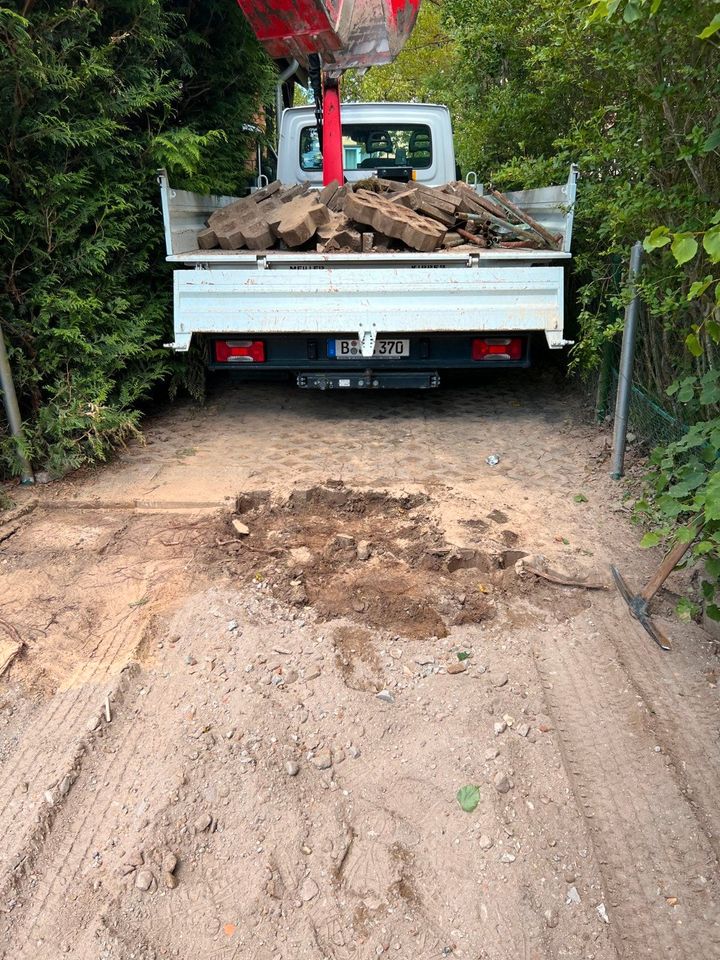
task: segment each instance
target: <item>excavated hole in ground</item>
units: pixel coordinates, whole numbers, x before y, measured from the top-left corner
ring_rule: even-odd
[[[515,589],[514,561],[522,552],[501,547],[508,539],[462,549],[449,543],[433,514],[433,504],[428,496],[352,490],[339,482],[295,491],[283,501],[272,498],[266,490],[238,495],[235,516],[250,529],[249,536],[238,538],[230,518],[223,520],[216,541],[215,559],[236,577],[265,584],[275,597],[299,608],[312,605],[321,621],[346,619],[364,628],[416,639],[446,636],[453,626],[489,620],[496,615],[495,599]],[[372,673],[373,661],[372,644],[353,632],[337,641],[344,657],[360,657]]]

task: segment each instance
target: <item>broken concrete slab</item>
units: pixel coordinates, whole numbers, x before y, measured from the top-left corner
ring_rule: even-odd
[[[212,229],[238,219],[257,206],[253,197],[243,197],[217,209],[208,217],[207,226]]]
[[[297,184],[289,188],[285,188],[279,196],[280,203],[288,203],[293,199],[303,194],[304,190],[303,185]]]
[[[317,236],[321,243],[319,252],[331,252],[341,250],[347,250],[353,252],[362,252],[362,238],[360,233],[351,227],[347,217],[341,214],[336,214],[327,223],[320,226],[317,230]]]
[[[301,247],[317,235],[316,252],[381,252],[404,248],[430,253],[441,245],[446,249],[467,250],[469,245],[482,248],[536,248],[544,243],[538,229],[528,226],[525,213],[507,211],[496,198],[480,195],[463,181],[430,188],[418,182],[403,183],[371,177],[354,185],[347,183],[340,186],[337,180],[321,189],[312,189],[309,181],[284,187],[277,180],[248,197],[240,198],[214,211],[198,236],[198,249],[207,251],[218,246],[226,250],[291,249]],[[521,224],[512,223],[511,219],[521,219]],[[374,233],[363,240],[362,233]],[[326,224],[328,229],[318,232]]]
[[[454,227],[458,221],[456,214],[434,206],[434,205],[419,198],[415,211],[438,221],[448,228]]]
[[[486,213],[487,209],[481,202],[479,194],[471,187],[460,180],[451,185],[453,189],[460,200],[460,205],[459,210],[463,212],[475,213],[481,215]]]
[[[245,244],[250,250],[265,250],[270,248],[274,241],[274,235],[265,219],[259,219],[254,222],[248,224],[242,228]]]
[[[234,215],[229,214],[215,224],[214,229],[220,247],[227,250],[236,250],[246,247],[253,250],[263,250],[273,247],[275,237],[267,222],[277,210],[285,206],[273,196],[259,204],[252,203],[234,207]]]
[[[242,223],[236,220],[229,220],[216,223],[214,228],[220,247],[225,250],[232,251],[242,249],[245,245],[245,238]]]
[[[390,196],[389,199],[394,203],[400,204],[412,210],[416,210],[419,199],[418,191],[414,188],[410,188],[402,192],[396,193]]]
[[[395,181],[377,177],[370,177],[355,184],[355,190],[359,190],[363,189],[379,193],[393,193],[405,191],[408,186],[408,182]]]
[[[346,216],[342,214],[332,214],[327,222],[321,225],[317,229],[317,237],[321,240],[327,240],[334,236],[337,231],[349,227],[349,222]]]
[[[432,206],[451,213],[455,213],[459,208],[461,204],[460,198],[446,192],[440,188],[431,188],[418,184],[414,188],[424,204],[428,204]]]

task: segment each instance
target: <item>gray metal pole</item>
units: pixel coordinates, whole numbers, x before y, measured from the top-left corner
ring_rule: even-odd
[[[633,247],[631,255],[629,281],[633,296],[626,309],[618,381],[614,426],[612,464],[611,477],[618,481],[624,474],[624,463],[629,410],[632,387],[632,379],[636,333],[640,302],[637,290],[637,280],[641,271],[644,250],[642,243],[638,241]]]
[[[5,343],[1,325],[0,327],[0,390],[3,396],[4,405],[11,435],[19,440],[21,436],[22,423]],[[18,442],[17,453],[22,473],[22,482],[28,484],[34,483],[34,478],[30,465],[21,451]]]

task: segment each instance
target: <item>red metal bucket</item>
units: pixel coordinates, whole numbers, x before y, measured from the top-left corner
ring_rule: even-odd
[[[389,63],[399,53],[414,27],[420,0],[294,0],[237,0],[256,34],[273,59],[296,59],[305,66],[309,53],[319,53],[322,57],[324,69],[338,71],[351,67],[365,67]]]

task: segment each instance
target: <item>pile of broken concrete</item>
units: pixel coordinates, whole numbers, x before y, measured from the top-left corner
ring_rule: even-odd
[[[552,234],[503,194],[495,190],[483,195],[461,181],[437,187],[372,178],[355,184],[340,185],[335,181],[321,190],[313,190],[308,183],[285,187],[278,181],[216,210],[208,218],[206,227],[198,235],[198,247],[202,250],[220,248],[227,251],[302,250],[320,253],[362,253],[398,251],[472,250],[498,248],[558,249],[562,238]]]

